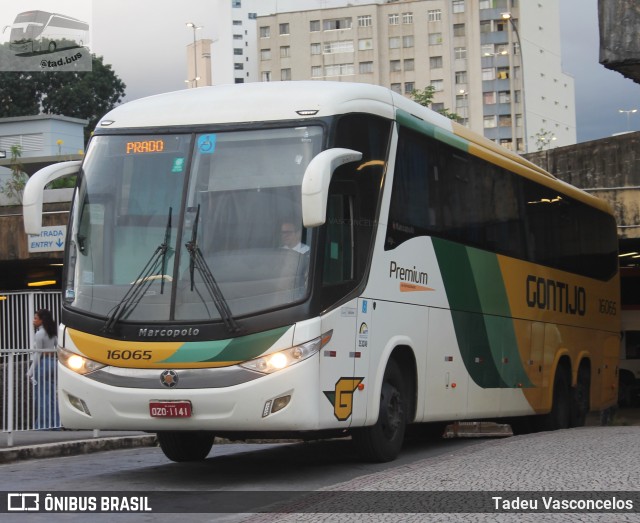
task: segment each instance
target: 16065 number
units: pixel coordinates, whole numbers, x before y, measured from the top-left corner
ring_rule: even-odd
[[[152,351],[148,350],[107,350],[107,358],[114,360],[150,360],[152,357]]]
[[[616,315],[617,313],[617,302],[615,301],[604,299],[599,299],[599,311],[601,314]]]

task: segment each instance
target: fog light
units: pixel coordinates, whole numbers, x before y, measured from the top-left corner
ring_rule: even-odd
[[[68,399],[70,404],[76,409],[82,412],[87,415],[91,415],[87,405],[83,400],[74,396],[70,394],[67,394]]]
[[[275,399],[271,410],[272,413],[278,412],[278,411],[283,409],[284,408],[289,404],[291,397],[290,395],[286,395]]]

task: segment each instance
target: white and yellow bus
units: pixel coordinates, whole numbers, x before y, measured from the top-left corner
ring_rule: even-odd
[[[384,462],[398,456],[407,424],[503,418],[532,421],[532,429],[553,429],[582,425],[588,412],[616,404],[620,322],[616,224],[607,204],[557,179],[516,155],[449,120],[380,86],[317,81],[232,85],[188,90],[128,102],[107,114],[98,125],[82,164],[71,162],[47,167],[32,177],[24,192],[24,214],[27,233],[40,231],[43,187],[54,178],[79,171],[68,232],[59,345],[59,403],[64,427],[156,431],[164,453],[175,462],[205,459],[215,438],[350,435],[365,458]],[[293,234],[297,248],[282,248]]]

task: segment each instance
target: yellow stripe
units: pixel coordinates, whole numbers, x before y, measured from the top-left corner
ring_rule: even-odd
[[[472,133],[468,128],[453,122],[453,129],[456,134],[469,141],[469,153],[547,187],[553,189],[613,216],[613,211],[609,203],[585,192],[557,178],[540,167],[490,140]]]
[[[230,366],[239,363],[239,361],[217,362],[179,362],[168,364],[163,362],[175,353],[185,342],[179,342],[163,341],[159,342],[151,341],[127,341],[115,340],[82,332],[72,329],[67,329],[67,333],[75,346],[82,354],[93,361],[117,367],[134,368],[209,368]]]

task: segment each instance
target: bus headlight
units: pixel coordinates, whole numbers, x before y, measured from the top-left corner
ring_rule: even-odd
[[[269,374],[283,369],[305,360],[318,353],[321,348],[328,343],[331,338],[332,330],[322,336],[300,345],[245,362],[238,365],[247,369]]]
[[[96,362],[85,357],[62,348],[58,348],[58,357],[61,364],[73,371],[82,375],[91,373],[106,366],[104,364]]]

